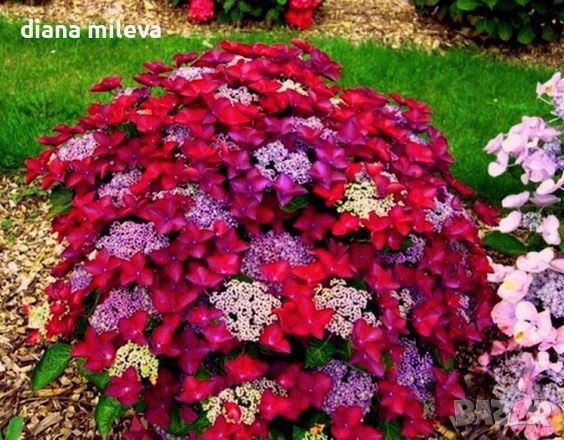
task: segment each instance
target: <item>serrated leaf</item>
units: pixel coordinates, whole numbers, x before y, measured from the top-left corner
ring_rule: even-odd
[[[486,246],[508,256],[519,256],[525,254],[527,250],[526,246],[519,240],[515,237],[509,234],[505,234],[495,230],[494,232],[490,233],[485,236],[483,241]]]
[[[5,440],[19,440],[22,436],[24,424],[24,419],[20,416],[16,416],[11,419],[7,427]]]
[[[107,371],[100,373],[96,373],[92,372],[84,367],[85,360],[82,358],[77,359],[77,369],[80,374],[86,379],[90,382],[100,391],[104,391],[109,383],[109,375]]]
[[[306,359],[305,365],[307,368],[320,367],[328,363],[333,357],[336,352],[336,348],[332,342],[328,339],[322,340],[314,339],[307,345],[305,357]]]
[[[95,410],[95,418],[97,429],[103,436],[107,436],[111,432],[114,422],[124,414],[127,408],[120,403],[116,399],[102,394]]]
[[[47,348],[35,369],[32,378],[32,386],[33,392],[43,388],[59,377],[64,371],[68,365],[71,359],[71,352],[72,348],[69,344],[57,343]]]
[[[404,438],[401,433],[402,428],[401,424],[398,420],[384,421],[383,420],[378,423],[378,428],[383,435],[385,440],[403,440]]]

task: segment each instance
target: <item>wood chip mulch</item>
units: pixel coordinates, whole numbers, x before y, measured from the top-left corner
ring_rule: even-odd
[[[316,16],[316,23],[308,30],[302,33],[302,37],[338,36],[354,42],[371,41],[397,47],[405,45],[418,47],[430,50],[438,50],[461,46],[478,46],[473,41],[430,18],[421,17],[407,0],[325,0]],[[33,6],[18,2],[5,2],[0,1],[0,14],[7,17],[24,19],[35,18],[45,21],[87,25],[94,22],[106,22],[119,20],[129,24],[160,24],[163,33],[187,35],[220,35],[228,37],[234,31],[246,33],[264,32],[264,25],[258,23],[242,26],[216,23],[194,25],[188,22],[185,7],[173,8],[169,0],[52,0]],[[526,63],[561,68],[564,60],[564,44],[556,42],[525,47],[495,46],[488,47],[480,46],[484,52],[498,55],[504,58]],[[270,31],[276,36],[279,29],[274,28]]]
[[[34,393],[30,390],[30,378],[34,367],[42,354],[44,347],[40,345],[32,346],[26,345],[26,317],[20,308],[25,304],[35,304],[43,300],[45,287],[54,280],[48,272],[58,260],[58,255],[62,249],[50,232],[49,203],[47,194],[39,189],[26,187],[21,175],[0,175],[0,385],[0,429],[4,428],[13,416],[19,415],[25,418],[24,439],[60,440],[73,438],[82,439],[93,439],[100,438],[95,432],[93,413],[97,400],[97,394],[75,370],[72,366],[51,386]]]

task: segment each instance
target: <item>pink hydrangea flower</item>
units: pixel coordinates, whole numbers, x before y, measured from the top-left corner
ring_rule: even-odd
[[[522,301],[516,305],[515,310],[516,321],[513,330],[513,336],[516,342],[523,346],[528,347],[534,346],[551,338],[553,329],[549,310],[545,310],[539,313],[534,304],[528,301]]]

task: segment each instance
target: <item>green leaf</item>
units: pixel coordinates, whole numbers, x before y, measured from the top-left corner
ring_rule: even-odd
[[[394,363],[391,357],[388,352],[383,352],[382,355],[382,357],[385,367],[386,370],[390,370],[393,369],[395,364]]]
[[[484,2],[489,8],[493,10],[497,3],[497,0],[484,0]]]
[[[282,210],[286,212],[293,212],[306,207],[309,205],[309,198],[305,195],[295,197],[292,201],[282,207]]]
[[[292,440],[300,440],[304,439],[307,434],[307,431],[304,429],[298,426],[294,425],[293,428],[292,436]]]
[[[179,407],[174,406],[171,411],[170,416],[170,424],[168,429],[169,433],[175,436],[187,436],[191,430],[191,426],[184,421],[181,414]]]
[[[285,440],[285,438],[283,434],[278,430],[275,428],[271,428],[269,432],[269,440]]]
[[[483,241],[486,246],[508,256],[519,256],[525,254],[527,251],[526,245],[512,235],[502,233],[498,231],[494,231],[485,236]]]
[[[543,30],[542,39],[546,41],[554,41],[558,40],[559,36],[559,34],[555,31],[553,26],[550,24],[546,24],[545,28]]]
[[[529,44],[533,42],[535,38],[535,33],[531,25],[525,25],[520,31],[517,38],[520,43],[523,44]]]
[[[33,392],[43,388],[59,377],[64,371],[68,365],[71,359],[71,353],[72,347],[68,344],[58,343],[47,348],[35,369],[32,378],[32,386]]]
[[[401,433],[402,428],[401,424],[398,420],[384,421],[383,420],[378,423],[378,428],[383,435],[385,440],[403,440],[403,437]]]
[[[477,0],[459,0],[456,2],[456,6],[462,11],[472,11],[479,7],[481,3]]]
[[[84,367],[85,360],[80,357],[77,361],[77,367],[78,371],[82,376],[93,384],[99,391],[103,392],[106,388],[109,383],[109,375],[107,371],[100,373],[96,373],[92,372]]]
[[[11,419],[8,425],[6,432],[6,440],[19,440],[22,436],[24,424],[24,419],[20,416],[16,416]]]
[[[350,287],[354,287],[355,289],[360,290],[369,291],[368,286],[365,281],[361,278],[356,278],[351,280],[347,283]]]
[[[61,185],[60,185],[52,189],[50,197],[51,207],[49,213],[49,217],[56,217],[68,213],[72,207],[72,200],[74,196],[73,191]]]
[[[306,359],[305,366],[309,368],[320,367],[324,365],[330,361],[333,357],[336,352],[336,348],[334,344],[328,339],[322,340],[314,339],[307,346],[305,355]]]
[[[106,395],[102,395],[95,410],[95,419],[97,428],[102,436],[106,436],[111,432],[113,423],[123,415],[127,408],[120,403],[115,399]]]
[[[498,28],[499,36],[503,41],[509,41],[511,38],[513,34],[513,29],[510,23],[509,23],[505,21],[500,21]]]
[[[235,0],[225,0],[223,3],[223,9],[226,13],[227,12],[234,6],[235,2]]]
[[[196,432],[197,434],[201,435],[204,431],[204,430],[210,426],[211,426],[211,424],[209,420],[206,416],[204,412],[202,412],[193,424],[190,425],[191,430]]]
[[[347,362],[351,359],[353,352],[352,341],[348,340],[342,340],[338,342],[336,349],[336,355],[342,360],[346,362]]]

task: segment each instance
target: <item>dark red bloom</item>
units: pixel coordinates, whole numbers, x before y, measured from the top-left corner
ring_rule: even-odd
[[[109,396],[116,398],[121,403],[125,405],[132,406],[138,401],[140,392],[145,388],[140,382],[135,368],[130,367],[123,373],[122,377],[114,376],[110,377],[110,382],[105,392]]]

